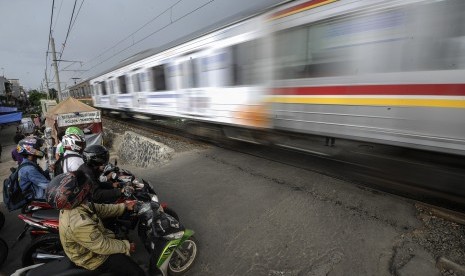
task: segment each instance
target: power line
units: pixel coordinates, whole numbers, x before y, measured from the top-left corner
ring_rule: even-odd
[[[91,61],[96,59],[103,55],[109,51],[113,49],[124,41],[131,37],[132,36],[146,26],[152,22],[160,17],[179,3],[183,1],[184,0],[178,0],[178,1],[153,18],[147,22],[135,31],[131,33],[123,39],[121,40],[111,47],[106,49],[96,56],[90,59]]]
[[[53,29],[55,29],[57,23],[61,13],[62,5],[64,1],[65,0],[62,0],[60,4],[59,10],[57,16],[55,23],[53,26]]]
[[[62,45],[62,49],[60,55],[60,59],[61,59],[65,48],[67,44],[67,40],[70,33],[73,28],[81,9],[84,2],[84,0],[82,0],[77,13],[73,21],[73,17],[77,1],[78,0],[76,0],[74,5],[73,10],[72,16],[71,16],[67,34],[64,42]],[[64,69],[68,68],[74,64],[75,63],[73,63],[64,68]],[[64,70],[59,70],[62,71]]]
[[[77,2],[77,0],[75,0],[75,2],[73,8],[71,17],[69,23],[68,29],[64,43],[62,45],[62,50],[60,55],[60,59],[61,59],[64,49],[66,45],[67,40],[70,32],[73,19],[76,6]]]
[[[150,34],[135,42],[131,45],[125,48],[114,54],[108,58],[97,64],[87,70],[88,72],[95,68],[96,67],[112,58],[130,48],[143,41],[149,37],[161,31],[167,27],[173,24],[186,17],[202,8],[207,5],[215,1],[216,0],[211,0],[191,11],[187,13],[181,17],[175,20],[171,20],[171,22],[164,26],[151,33]],[[168,10],[165,10],[162,14],[158,15],[160,16]],[[81,76],[85,73],[83,73],[79,76]],[[183,0],[178,1],[179,2]]]
[[[82,1],[77,12],[75,16],[74,15],[76,9],[77,1],[78,0],[75,0],[74,6],[73,7],[72,14],[70,18],[68,29],[64,43],[62,44],[62,48],[60,53],[60,57],[58,63],[59,64],[63,55],[63,53],[67,45],[67,40],[75,24],[80,12],[84,2],[84,0],[82,0]],[[75,63],[72,63],[66,67],[63,69],[59,71],[64,71],[64,69],[68,68],[74,64]]]
[[[84,0],[82,0],[81,4],[79,8],[75,18],[72,24],[71,29],[73,29],[73,28],[78,16],[79,16],[80,11],[84,2]]]

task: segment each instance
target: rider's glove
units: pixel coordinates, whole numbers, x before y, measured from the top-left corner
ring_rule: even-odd
[[[99,176],[99,181],[101,182],[105,182],[109,181],[114,180],[117,178],[117,174],[113,172],[111,173],[110,173],[106,175],[103,174]]]
[[[133,193],[134,192],[134,188],[130,186],[126,186],[122,189],[122,193],[127,197],[130,197]]]

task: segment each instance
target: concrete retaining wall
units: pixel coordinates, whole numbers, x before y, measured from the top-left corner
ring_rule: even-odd
[[[118,162],[125,164],[130,164],[139,167],[159,166],[169,161],[172,157],[174,153],[173,149],[163,144],[151,139],[142,136],[131,131],[126,131],[121,139],[121,141],[113,144],[114,148],[118,156]]]

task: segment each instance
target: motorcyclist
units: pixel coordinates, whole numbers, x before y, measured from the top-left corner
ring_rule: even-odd
[[[98,145],[92,145],[83,150],[83,156],[84,164],[81,165],[78,170],[83,172],[90,177],[92,185],[92,196],[95,203],[111,203],[116,201],[124,192],[124,188],[119,188],[117,183],[112,181],[116,176],[114,172],[110,172],[105,175],[101,175],[109,161],[109,151],[104,146]]]
[[[53,208],[60,209],[59,222],[59,230],[60,240],[65,253],[73,263],[86,269],[98,272],[99,274],[108,273],[113,273],[116,275],[145,275],[144,271],[129,257],[129,253],[134,251],[134,244],[126,240],[115,239],[115,234],[104,227],[101,219],[104,218],[114,217],[122,215],[125,210],[133,210],[136,201],[128,201],[118,204],[94,204],[90,198],[91,184],[88,177],[81,171],[66,173],[56,176],[50,183],[46,192],[46,200]]]
[[[82,157],[82,153],[86,145],[84,134],[82,130],[76,127],[69,127],[65,132],[65,134],[62,139],[63,149],[64,147],[63,161],[62,168],[64,173],[72,171],[76,171],[84,162]]]
[[[41,149],[43,142],[41,139],[35,136],[31,136],[20,140],[17,146],[17,152],[24,157],[21,164],[29,163],[31,165],[23,166],[21,167],[18,173],[19,185],[27,200],[43,199],[44,197],[45,190],[49,182],[48,173],[44,172],[42,168],[37,163],[37,158],[43,158],[45,154]]]

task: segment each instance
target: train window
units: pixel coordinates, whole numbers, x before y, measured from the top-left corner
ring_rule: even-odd
[[[167,90],[176,90],[180,88],[181,86],[180,81],[181,83],[181,78],[177,76],[182,76],[181,72],[182,68],[179,64],[170,64],[165,66]]]
[[[137,72],[136,74],[132,75],[132,80],[133,88],[134,92],[140,92],[141,90],[141,83],[140,76]]]
[[[121,94],[125,94],[127,93],[126,76],[124,75],[120,76],[118,78],[119,89]]]
[[[103,81],[99,83],[100,87],[100,91],[102,95],[107,95],[106,83],[107,82]]]
[[[182,84],[183,88],[198,88],[199,86],[199,82],[198,65],[199,59],[192,59],[192,58],[182,63]]]
[[[207,56],[206,56],[199,59],[198,65],[200,69],[199,72],[199,87],[214,87],[227,86],[231,85],[230,62],[230,58],[229,49],[222,49],[218,51]]]
[[[114,82],[113,80],[109,80],[108,83],[109,81],[109,94],[113,94],[115,93],[114,86],[115,88]]]
[[[259,40],[252,40],[236,45],[232,46],[233,60],[232,66],[233,82],[234,85],[250,85],[259,83],[261,80],[259,72],[260,72],[260,68],[259,63],[261,59],[261,54],[259,50]]]
[[[352,14],[327,19],[304,26],[277,32],[274,37],[275,43],[275,78],[282,79],[324,77],[376,73],[443,70],[465,68],[465,57],[464,52],[465,46],[465,12],[465,1],[452,0],[426,3],[421,5],[409,4],[383,10],[357,12]]]
[[[152,73],[153,91],[165,91],[166,89],[166,84],[165,69],[165,65],[159,65],[151,68]]]

